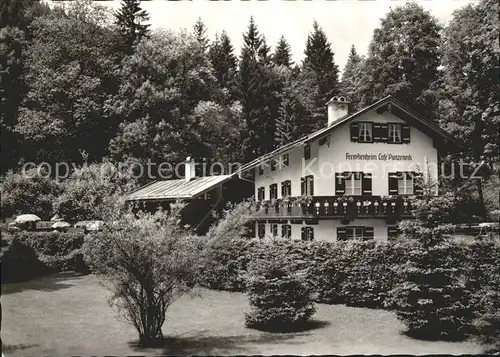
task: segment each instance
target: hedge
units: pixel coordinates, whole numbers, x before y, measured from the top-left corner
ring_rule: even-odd
[[[276,239],[274,243],[279,245],[299,262],[303,267],[307,268],[308,280],[312,287],[316,302],[327,303],[342,303],[353,306],[376,308],[384,308],[388,293],[398,284],[397,270],[399,265],[407,261],[415,243],[409,240],[397,240],[393,242],[364,241],[330,242],[315,241],[307,242],[292,240]],[[259,239],[232,239],[212,248],[212,257],[202,268],[202,285],[216,290],[244,291],[246,267],[251,260],[257,259]],[[479,291],[486,284],[492,274],[499,274],[500,258],[500,240],[475,240],[468,241],[450,241],[451,246],[450,263],[459,269],[470,291]],[[479,295],[474,298],[479,301]]]
[[[52,272],[69,271],[88,273],[88,268],[84,262],[81,248],[83,241],[84,233],[36,232],[22,231],[24,232],[6,233],[2,233],[2,264],[3,282],[21,281]]]

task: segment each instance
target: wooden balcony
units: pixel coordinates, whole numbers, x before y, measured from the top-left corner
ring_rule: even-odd
[[[257,202],[258,209],[256,215],[256,219],[278,219],[282,218],[295,219],[334,219],[375,218],[386,218],[401,219],[413,217],[411,203],[411,199],[403,196],[392,196],[388,197],[374,196],[314,196],[307,200],[292,197],[286,200],[279,199],[274,202],[268,201]]]

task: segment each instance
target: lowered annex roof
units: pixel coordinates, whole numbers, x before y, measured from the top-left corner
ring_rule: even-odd
[[[129,194],[126,199],[128,201],[153,200],[166,200],[187,199],[191,199],[209,191],[215,186],[223,183],[231,179],[234,175],[221,175],[217,176],[208,176],[197,178],[187,181],[184,179],[178,179],[153,182],[138,189]]]
[[[452,136],[434,124],[407,107],[390,95],[354,113],[350,114],[338,119],[328,126],[303,137],[295,141],[285,145],[242,166],[239,171],[240,173],[251,169],[269,160],[275,156],[289,151],[295,148],[311,142],[328,134],[340,125],[350,121],[363,114],[372,110],[378,110],[388,105],[394,106],[407,116],[411,118],[436,135],[448,141],[457,146],[460,146]]]

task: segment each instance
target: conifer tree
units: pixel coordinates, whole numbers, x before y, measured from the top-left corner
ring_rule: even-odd
[[[237,60],[234,54],[234,50],[229,37],[225,31],[223,31],[220,36],[216,35],[215,39],[210,46],[208,51],[208,55],[214,69],[215,75],[221,87],[231,89],[232,84],[237,66]]]
[[[291,50],[290,46],[283,35],[282,35],[279,40],[273,57],[274,63],[279,66],[282,65],[290,68],[292,66],[291,51]]]
[[[279,110],[279,116],[276,120],[276,125],[275,142],[277,148],[286,144],[292,141],[293,132],[292,134],[293,125],[295,118],[295,114],[293,111],[293,103],[290,103],[290,99],[284,98],[281,103]]]
[[[149,36],[149,29],[150,25],[146,23],[149,19],[149,14],[140,7],[140,0],[122,0],[121,6],[117,13],[115,14],[118,31],[122,38],[124,50],[126,53],[131,54],[135,45],[143,38]]]
[[[334,61],[334,54],[325,33],[316,21],[313,24],[313,30],[309,35],[306,42],[305,57],[302,64],[303,76],[311,79],[312,88],[310,88],[310,92],[313,97],[315,107],[312,116],[312,123],[315,130],[325,125],[327,121],[327,115],[326,104],[331,97],[338,93],[338,67]]]
[[[260,35],[255,23],[251,17],[247,32],[243,35],[244,43],[241,54],[241,60],[239,65],[238,88],[238,98],[242,105],[242,111],[247,127],[244,144],[245,156],[249,160],[271,151],[274,147],[275,121],[278,114],[279,101],[277,97],[279,90],[279,83],[270,61],[269,49],[264,38]]]
[[[342,73],[341,90],[340,94],[344,96],[351,102],[353,107],[356,107],[360,100],[359,90],[362,84],[362,73],[364,61],[364,58],[358,54],[356,50],[354,45],[352,45],[346,64]]]
[[[206,27],[204,23],[202,22],[201,17],[199,17],[196,22],[193,29],[194,35],[196,39],[200,44],[202,48],[203,52],[204,51],[208,48],[208,40],[206,36]]]

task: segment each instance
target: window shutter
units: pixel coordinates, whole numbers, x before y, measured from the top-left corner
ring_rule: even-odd
[[[311,150],[310,144],[306,144],[304,147],[304,159],[306,160],[310,159],[311,155],[310,149]]]
[[[253,238],[255,237],[255,221],[250,221],[248,222],[247,222],[245,226],[246,226],[246,232],[248,237]]]
[[[413,175],[414,183],[414,194],[417,195],[422,195],[423,193],[423,184],[422,180],[423,178],[422,173],[418,173],[414,172],[411,174]]]
[[[380,133],[381,137],[380,142],[387,142],[388,140],[388,124],[386,123],[382,123],[380,127]]]
[[[308,194],[311,196],[315,195],[314,194],[314,176],[310,175],[309,177],[308,175],[308,184],[309,190]]]
[[[335,173],[335,195],[344,195],[345,193],[345,178],[344,173],[340,172],[339,173]]]
[[[409,143],[410,141],[410,125],[408,124],[402,124],[401,128],[402,142],[405,143]]]
[[[305,178],[303,177],[301,177],[301,195],[305,195]]]
[[[363,234],[363,240],[372,239],[374,238],[374,228],[372,227],[364,227]]]
[[[373,141],[376,142],[381,142],[382,140],[382,124],[378,123],[374,123],[373,126]]]
[[[315,228],[311,227],[309,229],[310,234],[309,232],[309,240],[312,241],[314,240],[314,229]]]
[[[338,227],[337,230],[337,241],[342,241],[346,240],[346,228],[344,227]]]
[[[395,227],[390,227],[390,225],[387,229],[388,238],[396,238],[398,234],[398,228],[394,226]]]
[[[306,236],[305,227],[301,227],[301,239],[304,240],[306,239]]]
[[[362,194],[365,195],[372,195],[372,174],[370,173],[362,173]]]
[[[357,123],[352,123],[350,127],[350,131],[351,141],[356,142],[359,140],[359,124]]]
[[[259,238],[263,238],[265,235],[265,225],[263,224],[259,224],[258,227],[258,234]]]
[[[398,181],[399,173],[389,173],[388,176],[388,185],[389,195],[397,195],[398,193]]]

